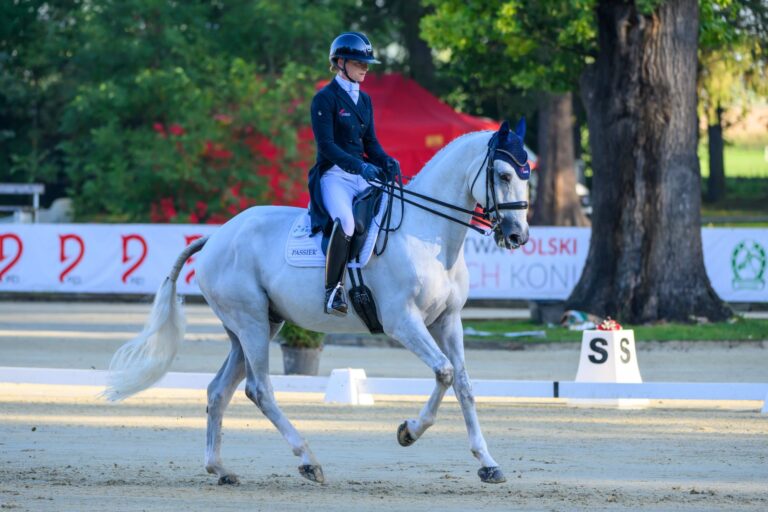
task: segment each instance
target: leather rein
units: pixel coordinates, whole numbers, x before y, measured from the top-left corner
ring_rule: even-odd
[[[493,235],[500,227],[500,212],[504,210],[527,210],[529,206],[528,201],[517,201],[498,204],[495,183],[493,177],[493,164],[496,159],[491,157],[498,151],[509,157],[519,166],[523,166],[526,162],[520,163],[510,152],[499,148],[497,143],[498,133],[495,133],[491,138],[483,161],[473,179],[470,191],[473,189],[483,169],[486,169],[486,205],[492,204],[491,208],[483,207],[481,214],[474,210],[469,210],[420,193],[405,189],[402,181],[403,177],[398,166],[390,173],[394,178],[387,182],[379,180],[368,181],[372,187],[387,194],[388,200],[385,213],[379,228],[379,233],[385,232],[384,242],[381,250],[375,250],[376,255],[382,254],[387,244],[389,233],[399,229],[404,215],[404,204],[407,203],[438,216],[467,227],[485,236]],[[485,227],[485,229],[463,220],[437,210],[412,199],[406,198],[405,193],[433,204],[458,212],[470,215],[473,221]],[[396,196],[401,200],[401,214],[400,221],[396,227],[391,227],[392,202]]]

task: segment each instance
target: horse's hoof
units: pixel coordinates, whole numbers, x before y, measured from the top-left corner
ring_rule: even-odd
[[[411,445],[415,443],[416,439],[412,437],[410,433],[407,428],[407,422],[403,422],[398,428],[397,433],[397,438],[398,442],[401,446],[406,447]]]
[[[487,483],[501,483],[506,481],[506,478],[503,473],[499,466],[494,467],[482,467],[478,470],[478,474],[482,482]]]
[[[301,475],[302,476],[307,479],[319,483],[324,483],[324,475],[321,466],[317,465],[302,465],[298,468]]]
[[[235,475],[231,474],[229,475],[224,475],[220,477],[218,481],[218,485],[237,485],[240,483],[238,477]]]

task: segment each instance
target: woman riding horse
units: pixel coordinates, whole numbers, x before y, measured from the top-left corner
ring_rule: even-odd
[[[464,357],[461,311],[469,295],[469,270],[464,259],[464,243],[469,229],[484,231],[469,222],[474,218],[482,220],[501,247],[514,250],[527,242],[529,234],[527,221],[529,168],[523,142],[525,126],[521,121],[513,132],[505,121],[497,132],[477,132],[458,137],[435,155],[395,198],[393,227],[386,250],[366,265],[367,283],[374,297],[382,297],[378,314],[384,332],[414,353],[434,373],[435,381],[431,395],[417,416],[406,420],[397,428],[397,443],[410,447],[434,424],[439,407],[449,387],[453,387],[467,429],[470,452],[480,464],[478,475],[484,483],[502,483],[506,478],[483,437]],[[221,453],[223,415],[241,380],[246,379],[245,393],[280,432],[300,461],[299,474],[313,482],[324,482],[323,469],[304,438],[280,408],[274,394],[269,373],[269,346],[286,320],[314,331],[356,333],[367,331],[357,314],[338,318],[321,313],[310,296],[321,293],[321,268],[290,266],[283,251],[296,221],[307,213],[302,209],[269,205],[252,207],[221,226],[209,237],[198,239],[181,252],[157,293],[145,329],[116,352],[110,364],[109,385],[104,394],[111,400],[122,400],[158,382],[168,372],[184,337],[185,317],[176,293],[176,282],[186,262],[195,253],[195,276],[204,298],[222,322],[231,344],[230,354],[208,387],[205,469],[218,477],[221,484],[237,484],[238,476],[223,464]],[[484,213],[475,212],[477,203]]]
[[[330,47],[329,59],[335,78],[316,94],[311,105],[311,121],[317,148],[317,162],[309,172],[310,212],[313,233],[322,232],[330,235],[327,247],[325,281],[325,313],[344,317],[348,309],[343,285],[351,238],[354,232],[353,198],[369,187],[369,181],[386,178],[382,169],[390,168],[394,159],[385,153],[378,141],[375,133],[372,103],[369,96],[360,90],[360,83],[364,81],[369,64],[379,63],[374,56],[372,45],[364,34],[357,32],[346,32],[335,38]]]

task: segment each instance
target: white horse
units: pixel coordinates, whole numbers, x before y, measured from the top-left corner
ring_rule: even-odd
[[[305,328],[327,333],[368,331],[353,310],[344,318],[323,314],[324,283],[323,268],[298,268],[287,265],[283,251],[292,223],[303,210],[289,207],[258,206],[237,215],[208,238],[195,241],[183,251],[156,295],[150,317],[141,335],[119,348],[111,361],[109,386],[104,393],[109,400],[121,400],[151,386],[166,373],[183,339],[185,322],[175,283],[184,262],[197,251],[196,276],[202,294],[222,322],[231,341],[231,353],[208,387],[206,470],[218,476],[220,485],[238,483],[238,477],[224,466],[220,454],[222,416],[238,385],[246,378],[245,393],[281,433],[301,462],[299,473],[311,481],[324,482],[322,469],[306,442],[277,405],[270,382],[268,347],[286,319]],[[437,410],[449,385],[454,387],[468,430],[470,450],[480,463],[479,476],[483,482],[498,483],[506,479],[489,451],[479,424],[469,378],[465,365],[461,311],[468,297],[468,270],[463,256],[467,226],[406,204],[402,219],[399,199],[394,202],[394,226],[402,220],[401,228],[391,233],[384,254],[372,258],[365,268],[366,282],[377,299],[380,320],[385,333],[415,353],[436,375],[434,391],[416,418],[407,420],[398,428],[398,441],[405,447],[418,440],[435,421]],[[489,210],[497,243],[511,249],[527,242],[527,156],[521,146],[526,124],[522,120],[514,132],[504,123],[498,132],[475,132],[456,139],[434,156],[406,189],[464,209],[460,214],[442,205],[433,208],[467,223],[477,203]]]

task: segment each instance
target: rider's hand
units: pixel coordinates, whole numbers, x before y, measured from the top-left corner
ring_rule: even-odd
[[[364,162],[361,167],[360,174],[366,181],[380,180],[382,173],[382,169],[370,163]]]
[[[385,164],[387,181],[393,180],[400,172],[400,165],[398,161],[394,158],[388,157]]]

